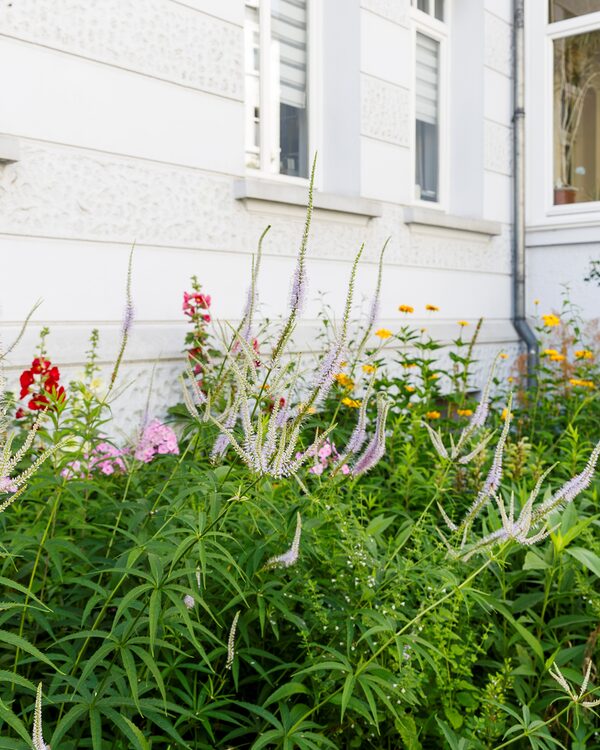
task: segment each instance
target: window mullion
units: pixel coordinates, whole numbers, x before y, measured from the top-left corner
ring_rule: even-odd
[[[273,68],[271,30],[271,0],[261,0],[259,16],[260,40],[260,136],[261,140],[260,163],[260,169],[264,172],[273,172],[273,142],[274,138],[273,127]]]

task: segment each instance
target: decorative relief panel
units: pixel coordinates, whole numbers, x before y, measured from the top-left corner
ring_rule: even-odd
[[[484,163],[485,169],[508,175],[512,174],[512,132],[511,128],[505,126],[489,120],[485,120],[484,125]]]
[[[207,249],[221,247],[228,241],[232,210],[230,178],[209,176],[195,170],[159,165],[132,159],[126,159],[73,149],[34,144],[22,140],[22,159],[17,163],[0,169],[0,231],[17,234],[117,241],[179,246],[201,246]]]
[[[390,83],[363,74],[361,78],[361,133],[365,135],[399,145],[408,146],[410,142],[409,121],[409,94],[407,90]]]
[[[305,220],[296,207],[288,213],[280,206],[275,214],[266,203],[264,212],[251,211],[233,197],[232,178],[139,160],[22,140],[22,159],[17,163],[0,168],[0,232],[20,235],[106,241],[167,246],[255,252],[257,238],[268,223],[273,225],[265,249],[268,254],[295,255]],[[309,248],[312,257],[351,259],[362,243],[366,243],[365,258],[375,260],[386,237],[392,237],[387,256],[388,262],[415,266],[506,273],[510,266],[510,250],[506,234],[491,240],[445,230],[412,231],[402,222],[402,207],[384,204],[384,215],[365,224],[317,210],[313,223]]]
[[[485,64],[490,67],[510,77],[512,73],[512,41],[511,26],[503,20],[492,14],[486,12],[484,24],[485,54]]]
[[[243,42],[241,28],[167,0],[104,0],[97,2],[82,0],[0,0],[0,28],[3,34],[55,48],[206,91],[239,99],[243,99]]]
[[[408,20],[410,0],[361,0],[362,7],[403,26],[408,26]]]

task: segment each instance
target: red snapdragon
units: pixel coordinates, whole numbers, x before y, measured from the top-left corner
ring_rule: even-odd
[[[20,398],[23,399],[29,396],[30,398],[27,404],[27,408],[33,411],[41,410],[49,406],[51,401],[55,403],[63,403],[66,399],[66,393],[64,387],[60,385],[60,370],[48,360],[37,356],[29,369],[23,371],[20,377]],[[25,411],[21,408],[16,411],[16,418],[25,417]]]

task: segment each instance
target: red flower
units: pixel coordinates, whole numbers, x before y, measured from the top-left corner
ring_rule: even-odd
[[[21,387],[20,398],[24,398],[28,395],[32,396],[27,405],[30,410],[36,411],[47,407],[50,402],[46,394],[50,394],[54,403],[63,403],[66,399],[66,393],[64,388],[59,385],[60,373],[58,367],[52,366],[50,361],[42,358],[34,358],[30,369],[23,372],[20,377],[20,383]],[[23,409],[18,409],[17,418],[24,416]]]
[[[32,385],[34,381],[33,372],[30,370],[25,370],[20,377],[20,386],[21,384],[20,398],[24,398],[28,394],[30,386]]]

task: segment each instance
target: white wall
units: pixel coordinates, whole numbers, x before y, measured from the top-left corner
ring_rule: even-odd
[[[10,73],[0,77],[0,132],[18,138],[22,157],[14,164],[0,165],[0,252],[4,280],[0,315],[10,334],[36,298],[45,299],[34,325],[13,358],[14,372],[29,360],[40,323],[50,324],[49,351],[57,363],[73,371],[83,360],[90,328],[101,328],[103,360],[109,362],[116,348],[128,251],[135,240],[134,285],[136,325],[128,355],[130,376],[147,375],[152,361],[160,358],[163,400],[176,398],[179,361],[185,330],[180,299],[194,272],[214,299],[215,316],[235,319],[243,305],[251,255],[264,225],[274,224],[266,244],[261,291],[265,314],[283,313],[304,218],[299,205],[234,199],[233,183],[244,174],[242,0],[106,0],[102,4],[73,0],[22,0],[0,6],[0,69]],[[474,58],[455,55],[455,63],[472,68],[476,89],[468,79],[460,96],[473,104],[468,122],[453,112],[450,136],[463,145],[451,151],[451,183],[456,187],[473,178],[449,210],[455,215],[499,222],[499,236],[466,222],[457,229],[404,222],[406,205],[412,200],[412,47],[408,0],[335,0],[322,18],[324,117],[322,124],[321,183],[325,190],[379,200],[381,217],[317,210],[309,248],[311,292],[328,291],[328,299],[341,310],[350,261],[363,240],[366,247],[358,294],[368,298],[375,280],[376,259],[385,237],[390,236],[381,312],[382,324],[399,326],[398,303],[415,305],[415,325],[423,322],[444,337],[453,337],[457,320],[485,317],[484,338],[491,350],[516,342],[510,323],[510,101],[510,0],[488,0],[478,14],[479,40]],[[460,155],[473,127],[477,146],[469,174],[463,174]],[[307,348],[319,309],[311,303],[299,345]],[[128,398],[128,408],[141,406],[144,388],[141,377]],[[435,323],[423,313],[427,302],[442,307]],[[335,13],[340,14],[339,39],[326,39],[335,29]]]

